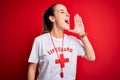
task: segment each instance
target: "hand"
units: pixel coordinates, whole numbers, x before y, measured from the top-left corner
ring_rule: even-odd
[[[84,29],[84,25],[81,18],[77,13],[74,17],[74,29],[72,30],[67,30],[74,33],[75,33],[79,35],[81,35],[85,33]]]

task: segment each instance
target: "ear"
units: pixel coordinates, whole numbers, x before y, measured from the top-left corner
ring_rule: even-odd
[[[54,16],[49,16],[49,19],[51,22],[55,22],[55,20]]]

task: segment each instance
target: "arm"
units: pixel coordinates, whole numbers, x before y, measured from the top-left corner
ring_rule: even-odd
[[[85,51],[85,55],[83,57],[88,60],[90,61],[94,61],[95,59],[95,55],[94,50],[91,44],[86,35],[84,30],[84,26],[81,18],[77,13],[74,17],[74,21],[75,25],[74,30],[68,30],[77,34],[81,37],[81,40],[83,44]]]
[[[30,63],[28,69],[28,80],[35,80],[35,76],[37,65],[37,63]]]
[[[83,57],[89,61],[94,61],[95,59],[95,55],[94,50],[86,35],[84,34],[86,33],[82,34],[86,36],[82,37],[81,40],[84,46],[85,51],[85,55]],[[80,36],[81,36],[81,35],[80,34]]]

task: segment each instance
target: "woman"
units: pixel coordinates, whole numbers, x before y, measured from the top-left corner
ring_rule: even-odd
[[[86,59],[90,61],[94,61],[95,60],[95,56],[94,51],[89,41],[85,32],[83,23],[82,22],[81,18],[77,13],[74,17],[74,24],[75,22],[74,30],[70,30],[70,22],[69,24],[70,19],[70,15],[67,10],[65,6],[61,4],[55,4],[51,6],[45,11],[45,12],[43,16],[43,23],[44,21],[43,30],[43,34],[35,38],[33,45],[33,47],[28,61],[30,64],[29,63],[28,74],[28,80],[35,80],[35,75],[37,67],[38,64],[38,67],[39,73],[37,79],[38,80],[75,80],[76,72],[76,70],[77,56],[81,56]],[[78,34],[81,38],[81,40],[79,40],[76,38],[72,36],[64,34],[64,30],[67,30],[74,33]]]

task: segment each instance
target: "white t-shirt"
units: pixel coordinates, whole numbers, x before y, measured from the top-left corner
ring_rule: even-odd
[[[85,54],[84,49],[82,45],[81,41],[76,38],[72,36],[68,35],[65,34],[64,36],[63,50],[62,48],[62,41],[63,39],[58,39],[52,36],[53,42],[54,40],[55,48],[54,47],[49,33],[47,33],[42,35],[41,35],[35,38],[31,52],[28,62],[35,63],[39,63],[39,68],[38,66],[39,74],[37,78],[37,80],[75,80],[76,74],[76,70],[77,56],[83,56]],[[64,75],[64,77],[62,78],[60,77],[61,67],[60,68],[61,64],[60,63],[56,63],[56,59],[57,60],[59,59],[56,53],[56,50],[58,54],[61,54],[62,53],[62,49],[63,51],[64,57],[65,59],[69,59],[69,61],[63,63],[64,67],[63,69]]]

